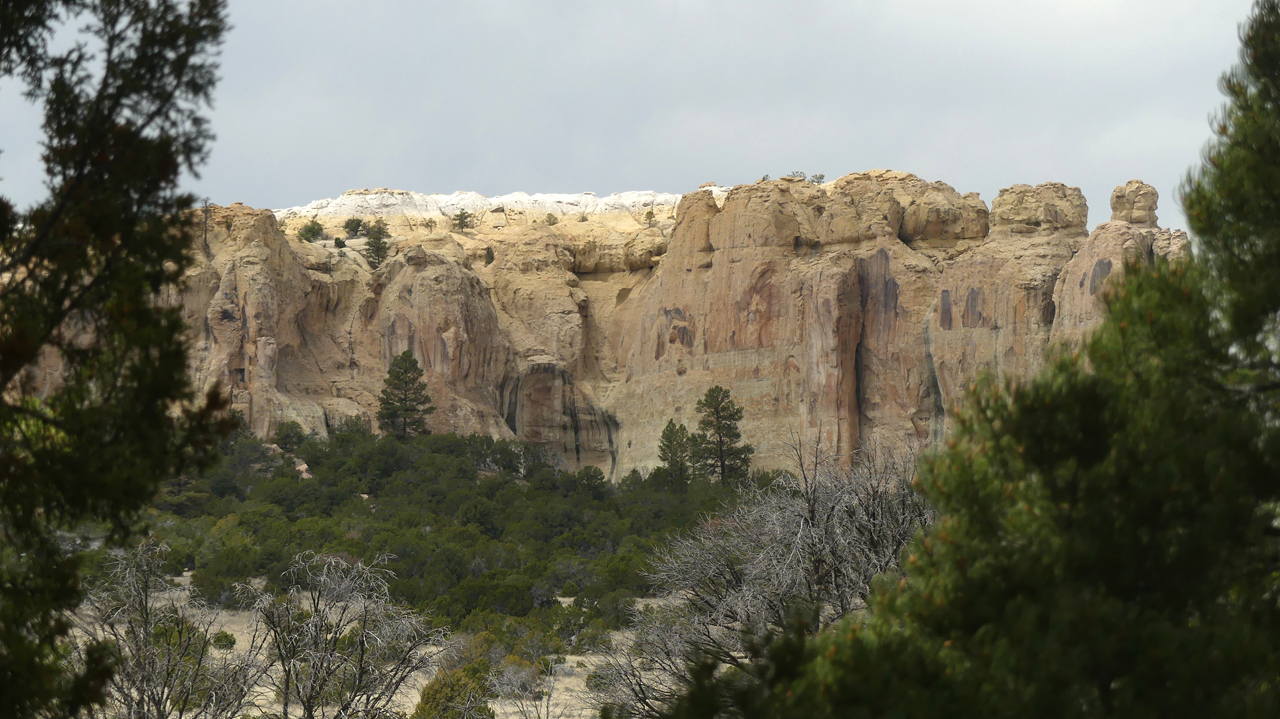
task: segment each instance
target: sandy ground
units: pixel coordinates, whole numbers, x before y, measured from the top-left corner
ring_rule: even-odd
[[[596,655],[567,655],[562,665],[558,667],[552,701],[551,716],[539,719],[585,719],[596,715],[587,706],[585,680],[592,667],[600,658]],[[224,630],[236,637],[238,647],[247,646],[252,639],[254,620],[252,612],[225,610],[219,613],[218,629]],[[409,716],[416,707],[422,688],[430,679],[430,673],[422,673],[412,678],[400,691],[392,708]],[[490,703],[498,719],[520,719],[525,716],[513,701],[497,701]],[[256,703],[258,710],[264,712],[279,711],[279,704],[264,691],[260,694]]]

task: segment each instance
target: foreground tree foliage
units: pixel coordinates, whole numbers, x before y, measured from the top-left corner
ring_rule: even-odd
[[[1280,305],[1280,183],[1275,178],[1280,141],[1280,2],[1263,0],[1245,28],[1241,65],[1223,83],[1232,104],[1224,114],[1204,168],[1190,177],[1185,193],[1188,214],[1200,241],[1196,260],[1175,266],[1129,267],[1123,282],[1107,289],[1108,318],[1079,354],[1057,358],[1038,378],[1016,385],[981,381],[956,419],[955,437],[922,470],[921,487],[940,512],[939,522],[907,550],[908,577],[881,579],[870,600],[870,614],[806,642],[797,632],[754,650],[753,683],[702,666],[697,684],[671,713],[675,716],[866,717],[1270,717],[1280,715],[1280,622],[1276,507],[1280,496],[1280,457],[1277,453],[1275,333]]]
[[[200,110],[209,103],[216,78],[215,54],[227,25],[223,0],[21,0],[0,5],[0,80],[19,78],[44,112],[43,158],[49,197],[24,210],[0,200],[0,449],[0,716],[68,715],[101,698],[109,673],[105,648],[88,648],[78,671],[67,670],[59,644],[70,628],[64,613],[80,604],[79,557],[64,548],[59,533],[89,520],[108,523],[112,542],[123,538],[162,480],[207,461],[221,405],[216,392],[201,400],[189,390],[182,320],[178,308],[160,306],[156,300],[179,280],[188,264],[194,197],[177,190],[181,176],[203,164],[212,135]],[[55,379],[35,370],[41,360],[62,369]]]

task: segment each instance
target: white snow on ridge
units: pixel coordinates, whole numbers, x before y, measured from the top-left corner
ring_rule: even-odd
[[[297,217],[314,217],[335,216],[341,217],[416,216],[440,215],[451,217],[463,209],[474,215],[498,209],[521,211],[535,217],[547,214],[562,216],[581,215],[628,214],[638,218],[651,210],[661,219],[673,214],[681,195],[648,191],[619,192],[599,199],[592,193],[568,194],[529,194],[518,192],[489,198],[474,192],[456,192],[449,195],[431,194],[377,188],[369,190],[352,190],[336,198],[318,200],[303,206],[273,211],[281,221]]]

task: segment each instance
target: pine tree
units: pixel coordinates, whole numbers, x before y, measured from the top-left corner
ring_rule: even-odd
[[[386,240],[390,235],[384,220],[380,218],[365,226],[367,240],[364,253],[371,266],[376,269],[384,262],[389,253],[390,247]]]
[[[389,245],[384,239],[371,237],[367,241],[365,247],[364,254],[371,267],[375,269],[379,267],[385,260],[389,253]]]
[[[1129,265],[1121,284],[1106,289],[1107,318],[1078,354],[1059,356],[1036,378],[1015,383],[977,382],[946,447],[922,467],[921,488],[940,514],[937,524],[905,552],[906,575],[881,578],[865,615],[814,641],[788,636],[758,656],[757,684],[729,684],[704,666],[696,688],[672,711],[674,716],[744,715],[815,719],[840,716],[955,717],[1280,717],[1280,607],[1275,599],[1280,566],[1277,507],[1280,502],[1280,430],[1275,421],[1276,368],[1272,352],[1280,298],[1280,139],[1280,1],[1261,0],[1244,30],[1242,64],[1222,83],[1230,100],[1203,168],[1189,178],[1184,201],[1200,242],[1198,257],[1177,264]]]
[[[749,476],[751,458],[755,451],[751,445],[742,443],[738,424],[744,416],[744,410],[731,399],[729,390],[718,385],[709,389],[696,406],[696,410],[701,416],[697,430],[690,438],[692,464],[699,473],[720,482],[723,486],[733,486],[746,480]]]
[[[297,235],[299,239],[305,242],[315,242],[324,239],[325,235],[324,228],[318,220],[312,219],[306,223],[298,230]]]
[[[660,437],[658,455],[666,471],[668,479],[677,487],[685,486],[691,478],[690,453],[690,436],[684,424],[676,424],[672,418],[665,427]]]
[[[190,265],[192,233],[203,218],[192,195],[179,191],[183,176],[202,165],[213,137],[202,114],[217,80],[216,52],[227,26],[223,0],[174,3],[145,0],[28,1],[0,5],[0,86],[13,90],[12,77],[27,84],[27,97],[44,108],[42,156],[48,195],[24,212],[0,198],[0,410],[0,717],[72,716],[100,697],[109,675],[109,646],[93,645],[78,664],[64,661],[68,616],[82,600],[79,554],[67,550],[66,537],[80,525],[106,528],[113,544],[131,536],[138,514],[154,496],[160,482],[210,463],[222,401],[216,388],[200,399],[190,387],[182,310],[155,301],[173,289]],[[56,380],[36,383],[40,362],[60,368]]]
[[[402,439],[428,433],[425,417],[435,411],[425,385],[421,380],[424,373],[409,349],[392,359],[389,371],[379,400],[380,408],[377,416],[381,430]]]

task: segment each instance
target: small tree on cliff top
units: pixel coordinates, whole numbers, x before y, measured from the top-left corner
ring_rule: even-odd
[[[391,235],[384,220],[380,218],[371,223],[367,223],[364,227],[367,237],[364,255],[372,267],[377,268],[385,261],[390,251],[390,247],[386,240]]]
[[[698,471],[726,486],[748,479],[754,449],[751,445],[742,443],[738,423],[743,419],[744,410],[732,400],[729,390],[718,385],[709,389],[695,407],[701,416],[697,431],[690,436],[692,462]]]
[[[402,439],[427,433],[425,417],[435,411],[425,385],[421,381],[424,372],[414,357],[410,349],[393,358],[379,401],[380,408],[377,416],[381,430]]]

